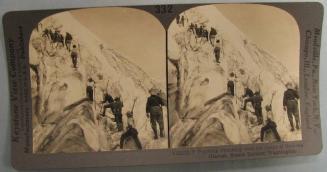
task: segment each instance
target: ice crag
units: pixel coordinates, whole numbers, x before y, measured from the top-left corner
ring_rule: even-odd
[[[232,144],[246,144],[259,142],[259,138],[261,126],[255,126],[256,119],[252,112],[250,105],[247,111],[240,110],[242,103],[241,97],[243,94],[245,86],[249,86],[252,90],[260,90],[264,100],[262,104],[264,119],[266,119],[264,106],[270,103],[273,92],[277,92],[272,101],[274,120],[278,125],[277,129],[283,141],[301,140],[301,131],[291,132],[286,112],[283,111],[282,100],[286,82],[291,82],[298,84],[297,80],[289,74],[286,67],[267,52],[259,47],[239,30],[213,6],[203,6],[194,8],[183,13],[188,20],[185,27],[177,25],[175,20],[171,23],[168,33],[168,55],[169,59],[168,70],[169,79],[168,84],[169,97],[170,127],[171,146],[175,147],[188,146],[186,147],[214,146]],[[216,64],[212,46],[206,40],[201,44],[199,40],[196,41],[193,33],[187,31],[188,25],[192,22],[198,24],[204,23],[207,29],[213,27],[217,29],[218,37],[221,41],[221,64]],[[230,72],[234,72],[237,76],[235,97],[226,94],[228,77]],[[271,142],[275,140],[268,133],[267,140]],[[245,74],[241,74],[242,69]]]

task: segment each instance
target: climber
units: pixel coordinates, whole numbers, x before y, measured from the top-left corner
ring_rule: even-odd
[[[181,15],[177,14],[176,19],[176,23],[179,24],[180,22],[180,16]]]
[[[185,20],[184,16],[182,16],[180,21],[183,27],[184,27]]]
[[[232,72],[231,72],[229,76],[229,78],[227,84],[227,91],[230,95],[234,96],[234,91],[235,87],[234,89],[235,85],[234,83],[236,75]]]
[[[114,101],[113,97],[109,94],[106,92],[103,96],[103,101],[101,102],[103,105],[101,114],[99,115],[104,116],[105,116],[106,110],[107,108],[111,108],[111,103],[115,102]]]
[[[95,87],[95,81],[91,78],[89,78],[87,83],[86,92],[87,97],[89,101],[93,101],[94,100],[93,95],[93,94]]]
[[[207,29],[205,28],[203,28],[202,37],[206,39],[206,41],[209,41],[209,33]]]
[[[115,118],[115,120],[117,127],[118,131],[122,131],[123,130],[122,115],[123,102],[120,99],[120,97],[115,97],[114,102],[111,103],[111,106],[110,106]]]
[[[212,26],[209,34],[209,39],[212,46],[214,46],[215,41],[217,33],[216,28],[215,30]]]
[[[164,137],[164,127],[163,116],[162,107],[164,104],[162,99],[158,96],[159,92],[159,90],[154,88],[149,89],[149,93],[152,95],[147,99],[146,108],[147,118],[150,118],[151,126],[153,130],[154,134],[154,139],[158,139],[157,130],[157,122],[159,125],[160,133],[160,137]]]
[[[217,63],[220,63],[219,59],[220,61],[220,51],[221,53],[220,48],[220,42],[221,41],[217,40],[214,48],[214,52],[215,58]]]
[[[199,28],[196,24],[195,26],[196,36],[196,38],[200,38],[200,43],[202,39],[203,38],[201,38],[203,30],[203,26],[201,25]],[[196,40],[197,42],[197,39]]]
[[[131,137],[134,141],[138,149],[141,150],[142,148],[141,142],[140,141],[138,137],[138,132],[136,128],[135,129],[135,124],[133,116],[133,112],[129,111],[126,113],[127,119],[127,130],[121,135],[120,142],[120,149],[123,149],[124,141],[129,138]]]
[[[45,37],[49,39],[50,37],[51,39],[50,34],[51,30],[47,28],[46,27],[43,31],[42,37]]]
[[[289,81],[286,85],[287,89],[284,93],[283,102],[283,107],[284,111],[287,111],[287,113],[291,128],[291,131],[294,131],[293,116],[295,117],[296,127],[296,129],[299,129],[299,118],[298,101],[297,101],[299,98],[298,92],[297,90],[292,88],[292,83],[290,82]]]
[[[270,104],[271,105],[266,105],[265,109],[266,109],[267,116],[266,125],[261,128],[261,132],[260,137],[262,143],[264,140],[264,134],[267,132],[272,131],[277,141],[280,142],[281,140],[280,136],[277,130],[277,126],[275,122],[271,119],[273,119],[272,109],[272,105]]]
[[[73,39],[71,34],[67,32],[66,33],[65,40],[65,44],[68,51],[70,51],[72,40]]]
[[[262,104],[261,106],[263,99],[259,91],[257,91],[255,92],[253,97],[249,98],[251,102],[252,101],[253,103],[255,112],[254,113],[257,118],[258,125],[261,125],[263,122],[262,108]]]
[[[194,35],[194,31],[195,25],[192,23],[191,23],[188,29],[188,31],[193,33]]]
[[[253,108],[254,106],[254,104],[251,98],[255,95],[254,94],[252,90],[248,87],[247,86],[244,90],[244,96],[243,94],[242,98],[245,98],[243,108],[243,110],[246,110],[247,103],[250,102],[251,102]]]
[[[60,30],[56,29],[54,33],[54,38],[53,42],[56,43],[56,49],[59,45],[60,43],[63,47],[64,45],[64,37],[61,35]]]
[[[71,56],[74,69],[75,68],[77,68],[77,62],[78,54],[78,50],[76,46],[77,45],[73,45],[73,48],[71,52]]]
[[[56,36],[55,32],[53,28],[50,28],[49,31],[50,40],[51,40],[50,42],[52,49],[56,41]]]

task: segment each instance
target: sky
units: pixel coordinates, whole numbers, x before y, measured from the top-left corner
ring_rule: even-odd
[[[158,81],[165,81],[166,77],[166,45],[165,30],[157,19],[150,14],[140,10],[128,8],[110,7],[112,8],[95,8],[71,11],[72,15],[81,23],[94,33],[110,47],[143,69],[149,76]]]
[[[287,67],[290,73],[295,76],[299,76],[299,59],[300,39],[299,30],[297,24],[295,20],[290,14],[285,11],[278,8],[273,7],[265,5],[247,4],[218,4],[220,5],[215,5],[218,10],[246,35],[252,40],[259,46],[266,50],[281,62]]]

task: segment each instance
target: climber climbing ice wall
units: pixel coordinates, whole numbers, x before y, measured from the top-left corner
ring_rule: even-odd
[[[301,99],[298,95],[299,85],[299,61],[300,35],[298,26],[295,20],[288,12],[272,6],[253,4],[219,4],[215,5],[204,5],[195,7],[182,12],[171,23],[168,30],[168,80],[169,124],[171,147],[201,147],[227,145],[297,141],[302,139],[299,107]]]
[[[74,10],[57,13],[43,19],[31,33],[29,48],[29,56],[32,98],[33,138],[33,153],[56,153],[93,152],[144,149],[157,149],[168,148],[168,129],[166,101],[166,67],[162,64],[166,64],[165,31],[160,22],[149,13],[136,9],[119,7],[115,8],[97,8]],[[146,105],[151,93],[163,101],[158,105],[162,109],[156,118],[150,113],[151,107],[147,110]],[[129,111],[132,115],[126,116]]]

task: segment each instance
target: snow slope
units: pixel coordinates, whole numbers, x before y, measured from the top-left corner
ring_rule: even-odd
[[[64,36],[66,31],[72,34],[74,42],[79,48],[80,57],[78,60],[78,70],[73,69],[69,52],[63,47],[54,48],[50,43],[49,39],[43,38],[40,31],[34,30],[30,39],[30,52],[31,78],[33,109],[33,151],[38,153],[77,152],[100,151],[117,150],[121,132],[116,132],[114,128],[115,124],[110,118],[112,115],[110,109],[107,110],[107,118],[102,118],[98,122],[97,117],[101,109],[100,101],[102,101],[103,92],[107,91],[114,97],[120,96],[124,104],[123,111],[123,121],[126,127],[126,118],[125,113],[132,108],[133,100],[137,98],[134,110],[134,116],[140,139],[144,148],[148,149],[155,148],[166,148],[168,145],[167,138],[163,138],[155,141],[152,140],[152,130],[145,114],[145,105],[148,95],[148,90],[154,86],[162,90],[167,90],[165,86],[159,85],[153,80],[140,68],[112,49],[80,23],[68,12],[65,12],[56,14],[41,21],[42,30],[47,27],[59,28]],[[85,100],[86,94],[86,82],[90,76],[96,81],[95,97],[96,103],[91,103]],[[165,107],[164,112],[165,125],[167,125],[166,117],[167,113]],[[133,149],[133,144],[126,144],[131,146],[126,146],[127,149]],[[163,91],[163,95],[167,94]]]
[[[187,27],[183,27],[178,25],[173,21],[168,30],[168,54],[169,58],[168,71],[169,80],[168,81],[169,99],[170,128],[172,147],[188,146],[192,147],[205,146],[213,146],[231,144],[242,144],[258,142],[259,134],[261,127],[253,124],[255,117],[251,111],[245,111],[239,110],[242,104],[241,95],[243,95],[244,87],[247,86],[253,90],[260,90],[264,100],[262,104],[263,108],[264,120],[266,117],[264,106],[270,103],[272,95],[276,91],[272,103],[274,118],[283,141],[301,140],[301,131],[291,133],[287,116],[283,110],[282,103],[283,93],[285,90],[285,83],[292,82],[297,85],[298,81],[292,78],[299,78],[290,75],[285,66],[274,57],[251,41],[213,6],[207,5],[190,9],[183,13],[189,20],[186,26],[192,22],[197,24],[204,23],[209,30],[211,26],[218,30],[218,37],[221,41],[220,45],[222,49],[220,64],[215,63],[215,58],[213,52],[213,48],[206,40],[202,44],[197,41],[192,33],[187,31]],[[226,95],[228,75],[232,72],[236,73],[237,77],[236,84],[236,98]],[[205,102],[220,95],[218,100],[205,105]],[[244,74],[240,73],[243,69]]]

